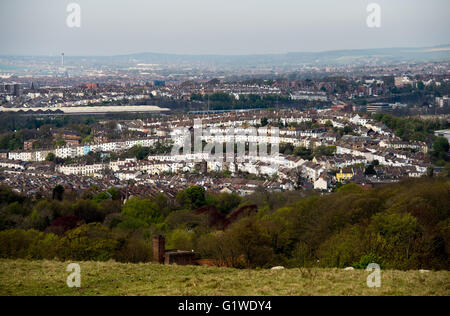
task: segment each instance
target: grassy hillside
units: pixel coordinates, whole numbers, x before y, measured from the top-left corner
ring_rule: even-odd
[[[65,271],[68,263],[50,261],[0,260],[0,295],[118,295],[163,295],[178,296],[217,295],[232,296],[253,295],[257,296],[302,295],[450,295],[450,271],[422,273],[415,271],[381,271],[381,288],[367,288],[366,279],[369,273],[363,270],[345,271],[341,269],[293,269],[276,271],[268,270],[242,270],[206,267],[178,266],[167,266],[148,264],[124,264],[113,262],[81,262],[81,288],[67,288],[66,279],[69,273]]]

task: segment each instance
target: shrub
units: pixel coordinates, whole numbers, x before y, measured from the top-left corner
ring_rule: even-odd
[[[119,242],[114,237],[108,228],[98,223],[92,223],[90,224],[84,225],[66,233],[66,234],[60,241],[58,245],[58,257],[63,260],[98,261],[106,261],[113,258],[116,251],[119,247]]]
[[[90,200],[80,200],[72,206],[73,212],[74,215],[79,217],[85,221],[87,223],[101,222],[105,219],[105,215],[100,211],[98,205],[94,202]]]
[[[375,254],[371,253],[370,254],[362,256],[359,262],[352,264],[352,266],[356,269],[366,269],[368,265],[374,263],[378,264],[382,269],[382,259],[376,256]]]
[[[206,203],[205,190],[203,187],[199,186],[193,186],[177,193],[176,200],[181,207],[186,208],[192,210],[199,208],[205,205]]]
[[[148,228],[153,224],[162,223],[163,218],[157,207],[156,203],[152,202],[151,200],[145,199],[132,198],[126,202],[122,209],[123,221],[119,226],[123,228],[127,228],[132,230],[136,230],[142,228]]]
[[[83,220],[80,217],[76,216],[66,216],[55,219],[50,226],[46,231],[47,232],[54,232],[55,234],[62,235],[66,232],[75,228],[83,224]]]
[[[152,250],[152,246],[146,242],[140,239],[135,238],[131,238],[126,240],[120,248],[114,255],[114,259],[120,262],[132,263],[151,262],[153,257]]]
[[[7,258],[14,259],[18,258],[35,259],[53,259],[56,254],[56,248],[58,240],[58,236],[51,234],[47,234],[34,230],[9,230],[7,231],[0,232],[0,258]]]
[[[167,239],[167,248],[170,249],[174,249],[190,251],[194,248],[193,241],[194,234],[183,229],[176,229],[170,233]]]

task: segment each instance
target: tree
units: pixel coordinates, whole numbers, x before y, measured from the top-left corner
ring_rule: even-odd
[[[65,191],[64,187],[62,185],[58,185],[53,189],[53,193],[52,198],[54,201],[55,199],[61,201],[63,200],[64,191]]]
[[[205,193],[205,189],[203,187],[199,186],[194,186],[179,192],[176,197],[176,201],[184,208],[189,208],[187,209],[193,210],[201,207],[205,205],[206,203]]]
[[[347,135],[353,133],[353,130],[350,126],[346,125],[343,130],[344,134]]]
[[[448,157],[448,153],[450,148],[449,143],[447,139],[443,137],[438,137],[433,144],[433,150],[431,154],[433,158],[433,159],[436,163],[437,164],[442,166],[446,164],[444,163],[449,160]]]
[[[365,171],[365,175],[375,175],[377,174],[375,169],[373,165],[372,164],[368,166]]]
[[[162,214],[166,216],[168,215],[170,211],[170,207],[169,200],[166,195],[162,194],[157,194],[153,199],[153,200],[156,204],[158,209]]]
[[[126,227],[132,229],[146,228],[153,224],[157,224],[163,222],[163,217],[156,203],[150,200],[146,199],[132,198],[126,202],[122,209],[123,221],[120,225],[123,227]]]
[[[167,239],[167,248],[170,249],[174,249],[185,250],[189,251],[194,248],[194,245],[193,240],[194,234],[184,229],[176,229],[171,232]]]
[[[312,150],[309,149],[304,147],[296,147],[294,150],[294,155],[299,156],[303,159],[306,160],[312,160],[313,156],[312,155]]]
[[[130,151],[134,157],[136,157],[137,160],[144,160],[149,154],[150,150],[149,148],[145,148],[140,145],[139,145],[132,147]]]
[[[91,224],[81,226],[67,233],[58,243],[58,257],[63,260],[96,261],[106,261],[112,259],[119,247],[119,242],[115,240],[113,235],[108,228],[98,223],[93,223]]]
[[[107,190],[107,191],[111,196],[112,200],[119,200],[121,196],[121,194],[119,190],[117,188],[113,187]]]
[[[65,140],[59,139],[61,140],[57,140],[55,146],[58,147],[63,147],[67,145],[67,142]]]
[[[56,160],[56,155],[53,153],[49,153],[46,158],[46,161],[48,161],[52,162]]]
[[[433,145],[433,150],[436,152],[443,152],[447,153],[449,151],[450,147],[447,138],[443,137],[437,137],[437,138]]]
[[[108,192],[100,192],[93,197],[93,201],[97,203],[101,203],[103,201],[112,199],[112,195]]]
[[[91,135],[86,136],[84,139],[83,137],[82,143],[85,144],[93,142],[93,136]]]
[[[33,227],[37,229],[42,231],[46,229],[53,221],[61,215],[61,210],[60,205],[61,203],[55,201],[47,200],[40,200],[33,208],[32,218],[33,222]]]
[[[83,220],[80,217],[76,216],[63,216],[65,217],[60,217],[55,220],[51,223],[50,227],[47,228],[45,232],[48,233],[53,233],[57,235],[62,235],[66,232],[75,228],[83,224]]]
[[[432,178],[434,175],[434,168],[432,167],[428,167],[426,173],[427,177]]]
[[[244,260],[243,265],[248,268],[262,267],[274,264],[274,250],[272,247],[272,241],[273,241],[267,231],[256,218],[252,218],[248,217],[241,220],[235,224],[225,232],[227,241],[224,245],[225,248],[234,248]],[[228,249],[227,252],[231,252],[234,250]]]
[[[314,149],[314,157],[331,156],[333,156],[337,149],[337,147],[335,146],[329,146],[321,145],[323,146],[319,146]]]
[[[87,224],[95,222],[103,222],[105,215],[100,210],[98,206],[95,201],[89,200],[79,200],[77,203],[73,204],[72,208],[73,212],[74,215],[79,217],[84,220]]]

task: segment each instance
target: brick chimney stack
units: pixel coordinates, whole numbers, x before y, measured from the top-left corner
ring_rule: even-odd
[[[152,241],[153,249],[153,262],[155,263],[162,264],[164,263],[165,247],[165,240],[164,236],[158,235],[160,236],[154,236]]]

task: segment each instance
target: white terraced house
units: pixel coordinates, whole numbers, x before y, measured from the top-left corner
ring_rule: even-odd
[[[63,174],[68,175],[76,175],[91,176],[95,175],[99,173],[106,168],[104,164],[95,164],[93,165],[76,165],[58,166],[56,167],[56,171]]]
[[[35,153],[33,152],[10,152],[8,155],[9,160],[13,160],[28,161],[34,161],[35,159]]]

